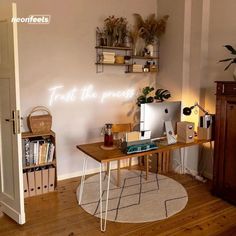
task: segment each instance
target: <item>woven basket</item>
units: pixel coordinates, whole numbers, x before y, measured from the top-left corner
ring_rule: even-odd
[[[38,106],[34,108],[33,108],[29,115],[27,120],[28,124],[28,127],[32,133],[36,133],[38,134],[42,133],[46,133],[50,132],[52,124],[52,117],[50,112],[46,107],[42,106]],[[32,114],[37,112],[42,112],[47,114],[39,115],[34,115]]]

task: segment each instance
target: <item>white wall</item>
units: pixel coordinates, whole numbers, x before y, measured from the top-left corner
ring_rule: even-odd
[[[165,35],[163,35],[160,46],[160,60],[161,68],[157,78],[157,83],[161,88],[165,88],[170,91],[172,96],[171,100],[181,100],[182,96],[182,89],[183,67],[183,48],[184,26],[184,8],[185,0],[175,0],[177,1],[169,0],[157,0],[157,11],[158,15],[168,14],[171,17],[169,17]]]
[[[100,98],[91,100],[81,101],[79,98],[83,87],[91,84],[99,95],[106,91],[117,91],[131,89],[135,88],[135,91],[144,86],[155,83],[156,76],[129,74],[124,74],[124,67],[106,67],[104,73],[100,74],[96,74],[96,68],[94,64],[96,59],[95,48],[95,30],[97,26],[102,26],[105,18],[111,15],[127,17],[130,23],[133,21],[132,14],[136,12],[144,16],[156,12],[156,0],[149,0],[144,2],[143,0],[102,0],[98,1],[90,0],[71,0],[67,1],[57,0],[43,0],[39,1],[33,0],[18,0],[18,15],[21,17],[27,17],[32,14],[47,14],[51,15],[51,21],[49,25],[39,25],[19,24],[19,37],[21,92],[22,115],[26,117],[34,106],[41,105],[49,106],[49,102],[50,94],[49,89],[60,84],[64,86],[60,91],[64,95],[73,88],[77,88],[77,92],[78,100],[73,102],[56,102],[50,108],[53,118],[53,129],[56,133],[57,137],[57,150],[58,172],[59,178],[75,176],[82,170],[82,160],[83,154],[76,149],[77,144],[102,140],[100,133],[101,128],[106,122],[118,123],[133,122],[137,106],[135,104],[136,96],[129,100],[121,99],[111,99],[107,100],[103,103],[100,102]],[[91,169],[96,168],[97,165],[94,161],[90,160],[87,166]]]
[[[228,51],[221,46],[226,44],[230,44],[236,47],[235,37],[236,39],[235,23],[236,17],[235,13],[236,5],[236,1],[232,0],[227,0],[223,1],[219,0],[179,0],[175,1],[167,0],[158,0],[158,13],[166,12],[170,14],[169,26],[161,47],[161,62],[166,66],[165,71],[158,76],[157,83],[165,84],[172,92],[174,98],[178,97],[182,98],[182,102],[187,105],[191,105],[196,101],[200,101],[200,104],[211,113],[215,113],[215,85],[214,81],[219,80],[233,80],[232,72],[233,74],[234,64],[228,71],[224,71],[225,64],[217,63],[221,59],[227,58],[229,55]],[[202,159],[198,160],[197,154],[198,152],[197,148],[188,149],[188,158],[186,164],[188,168],[197,174],[199,161],[200,172],[208,177],[212,177],[212,154],[209,145],[204,145],[200,154],[202,154]],[[193,114],[186,120],[192,120],[197,124],[199,114]],[[184,9],[187,4],[188,8]]]
[[[231,55],[222,45],[230,44],[236,48],[236,34],[235,27],[236,17],[235,13],[236,5],[236,1],[232,0],[227,0],[223,1],[219,0],[210,0],[209,34],[208,49],[208,54],[207,63],[203,69],[206,76],[202,77],[201,84],[201,98],[205,106],[211,113],[215,113],[215,99],[216,85],[213,81],[222,80],[227,80],[228,81],[233,80],[233,69],[235,68],[235,64],[231,65],[231,67],[225,72],[224,69],[228,63],[218,63],[219,60],[227,58]],[[209,147],[206,146],[204,150],[204,154],[203,158],[207,159],[206,160],[204,173],[208,176],[212,176],[212,155],[210,152]]]
[[[230,44],[236,48],[236,36],[235,25],[236,17],[235,13],[236,5],[236,1],[232,0],[227,0],[223,1],[219,0],[211,0],[210,16],[209,35],[209,54],[208,59],[209,63],[208,66],[208,74],[207,78],[202,78],[202,86],[206,91],[206,104],[211,111],[215,111],[215,95],[214,97],[215,89],[215,85],[214,81],[219,80],[233,80],[233,76],[232,76],[235,65],[232,65],[227,71],[223,71],[227,63],[218,63],[219,60],[227,58],[231,55],[229,53],[222,45]]]

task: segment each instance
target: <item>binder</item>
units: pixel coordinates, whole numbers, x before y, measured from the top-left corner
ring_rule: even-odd
[[[35,188],[35,181],[34,172],[29,172],[27,173],[28,177],[28,182],[29,192],[29,196],[34,196],[36,195]]]
[[[48,184],[49,178],[48,180],[49,175],[48,177],[49,174],[47,173],[49,173],[48,169],[43,169],[42,172],[42,184],[43,188],[42,191],[43,193],[47,193],[48,191]]]
[[[25,198],[29,196],[28,182],[27,177],[27,173],[23,173],[23,182],[24,192],[24,196]]]
[[[35,183],[36,195],[42,194],[43,193],[42,188],[42,172],[41,170],[37,170],[36,172],[35,170]]]
[[[54,191],[55,187],[55,167],[51,167],[50,169],[49,167],[49,182],[48,191],[50,192]]]

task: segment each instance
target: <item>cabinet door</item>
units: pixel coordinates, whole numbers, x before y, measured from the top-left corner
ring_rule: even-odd
[[[227,102],[226,109],[226,123],[225,144],[225,149],[224,178],[224,184],[225,190],[230,192],[235,195],[235,200],[236,198],[236,154],[235,156],[236,150],[236,101],[229,101],[231,102]]]

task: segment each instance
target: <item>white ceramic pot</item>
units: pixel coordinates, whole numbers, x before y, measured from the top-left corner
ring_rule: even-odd
[[[150,44],[146,46],[146,48],[150,56],[153,56],[154,50],[154,48],[152,44]]]

